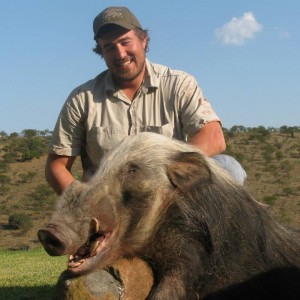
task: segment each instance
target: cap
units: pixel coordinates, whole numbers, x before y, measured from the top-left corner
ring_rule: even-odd
[[[95,17],[93,23],[94,39],[96,39],[100,31],[105,25],[112,24],[118,25],[124,28],[129,29],[133,29],[137,27],[142,29],[141,25],[137,19],[131,12],[128,8],[124,7],[108,7]]]

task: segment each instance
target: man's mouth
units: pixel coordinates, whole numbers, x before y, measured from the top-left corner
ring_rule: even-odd
[[[124,68],[122,67],[126,67],[130,65],[133,61],[133,59],[126,59],[128,60],[124,60],[117,63],[118,66]]]
[[[130,64],[131,62],[131,60],[124,62],[120,65],[125,66],[126,66]]]

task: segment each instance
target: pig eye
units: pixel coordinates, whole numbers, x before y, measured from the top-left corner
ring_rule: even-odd
[[[128,174],[132,174],[138,172],[136,171],[140,170],[140,167],[136,164],[132,163],[128,165],[128,171],[127,169]]]

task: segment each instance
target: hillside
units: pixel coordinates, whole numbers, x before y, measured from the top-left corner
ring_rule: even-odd
[[[44,178],[44,170],[46,158],[45,150],[48,139],[47,133],[43,136],[36,136],[36,132],[26,132],[22,136],[14,134],[13,136],[0,135],[0,228],[1,234],[0,249],[15,249],[37,247],[39,243],[36,236],[37,229],[48,220],[56,198],[55,194],[48,186]],[[260,128],[245,128],[241,126],[235,126],[229,130],[224,129],[225,136],[227,141],[227,153],[236,157],[247,171],[248,177],[245,185],[258,200],[269,205],[269,209],[276,219],[285,224],[295,227],[300,228],[300,132],[299,127],[294,128],[284,127],[280,130]],[[81,175],[80,163],[78,159],[72,171],[78,179]],[[18,229],[14,221],[22,213],[23,222],[22,229]]]

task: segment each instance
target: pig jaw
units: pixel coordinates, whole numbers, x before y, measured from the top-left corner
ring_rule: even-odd
[[[70,272],[75,273],[83,273],[91,271],[93,268],[101,266],[103,263],[107,261],[106,257],[109,256],[112,241],[114,240],[114,232],[101,230],[100,223],[97,218],[93,218],[90,223],[90,227],[87,241],[83,245],[78,248],[76,252],[69,255],[68,264],[68,268]]]

